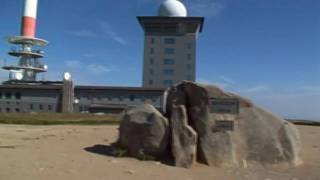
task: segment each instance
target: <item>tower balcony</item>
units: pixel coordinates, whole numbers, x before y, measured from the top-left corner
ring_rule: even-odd
[[[9,55],[17,57],[23,57],[38,58],[43,58],[44,56],[44,51],[38,50],[27,51],[23,50],[18,50],[12,49],[11,52],[8,53]]]
[[[1,67],[5,70],[11,71],[12,70],[18,71],[21,70],[27,70],[31,71],[30,70],[38,73],[45,72],[47,72],[47,67],[45,65],[33,66],[21,66],[10,65],[6,66]]]

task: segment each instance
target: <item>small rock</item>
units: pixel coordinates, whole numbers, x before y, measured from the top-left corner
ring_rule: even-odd
[[[136,172],[133,170],[126,170],[125,173],[130,174],[134,174]]]

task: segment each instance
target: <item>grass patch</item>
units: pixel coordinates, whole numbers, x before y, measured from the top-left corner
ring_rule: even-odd
[[[68,114],[48,113],[30,114],[24,113],[26,114],[20,113],[16,113],[14,114],[0,114],[0,124],[12,124],[35,125],[115,125],[119,124],[119,120],[118,115],[105,115],[83,114]]]

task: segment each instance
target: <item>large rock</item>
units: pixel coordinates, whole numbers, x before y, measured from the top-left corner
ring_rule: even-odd
[[[167,119],[156,109],[152,105],[147,104],[133,108],[126,109],[122,114],[119,132],[119,138],[118,143],[122,148],[126,149],[129,155],[135,157],[140,158],[144,156],[151,156],[157,158],[159,158],[165,154],[166,152],[169,140],[169,124]]]
[[[294,165],[298,165],[301,162],[299,157],[301,145],[298,132],[294,126],[288,122],[254,105],[251,101],[232,93],[228,93],[214,86],[208,86],[185,81],[167,90],[166,109],[167,117],[172,117],[174,106],[185,106],[187,110],[189,125],[193,127],[198,134],[198,160],[206,164],[214,166],[236,166],[244,160],[254,160],[263,163],[273,163],[288,162]],[[212,99],[224,101],[231,100],[237,102],[238,110],[229,112],[223,110],[213,111]],[[221,126],[221,123],[227,123],[227,126]],[[232,123],[234,128],[227,127]]]
[[[197,138],[197,134],[193,129],[192,127],[188,125],[188,118],[186,110],[184,106],[176,106],[178,107],[173,107],[172,111],[172,115],[170,120],[171,130],[172,142],[172,146],[171,148],[175,166],[180,167],[189,168],[193,165],[196,160]]]

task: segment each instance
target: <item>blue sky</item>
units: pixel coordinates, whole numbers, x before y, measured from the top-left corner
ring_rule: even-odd
[[[320,120],[320,13],[320,0],[184,0],[190,16],[205,16],[204,32],[199,36],[198,47],[197,78],[199,82],[215,84],[228,90],[248,97],[258,104],[279,115],[290,118],[303,118]],[[37,36],[49,40],[51,44],[45,48],[46,56],[44,60],[49,67],[49,71],[44,77],[53,80],[61,79],[63,71],[71,71],[77,84],[83,84],[119,86],[140,86],[142,78],[143,38],[143,32],[137,21],[135,16],[155,16],[161,0],[121,0],[117,1],[103,0],[39,0],[38,25]],[[22,0],[1,0],[0,11],[0,36],[3,40],[0,44],[0,59],[6,59],[6,63],[15,63],[14,59],[8,56],[7,52],[12,46],[5,42],[5,36],[19,34]],[[4,80],[8,77],[6,72],[0,70],[0,81]]]

